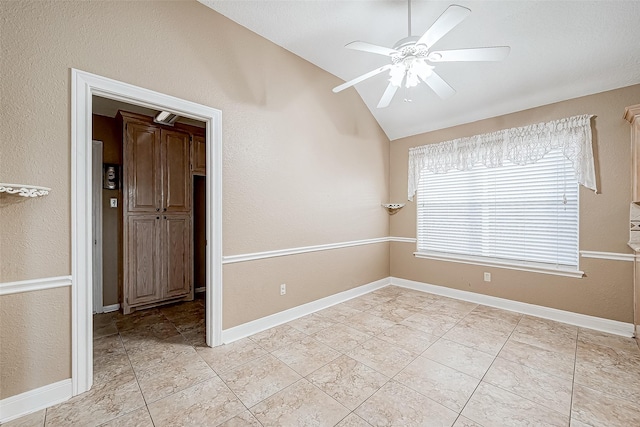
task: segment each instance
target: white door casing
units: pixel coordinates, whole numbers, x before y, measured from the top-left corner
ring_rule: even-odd
[[[222,150],[221,111],[213,108],[71,68],[72,91],[71,98],[71,170],[72,292],[72,383],[74,396],[89,390],[93,381],[93,352],[92,329],[93,285],[92,191],[92,96],[99,96],[149,108],[167,111],[186,117],[206,122],[207,165],[206,178],[206,235],[207,239],[206,258],[207,263],[206,282],[206,343],[211,346],[221,345],[222,331]]]

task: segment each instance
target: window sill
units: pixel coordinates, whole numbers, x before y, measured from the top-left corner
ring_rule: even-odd
[[[436,260],[469,264],[474,265],[495,267],[514,270],[538,273],[555,275],[576,278],[583,278],[584,272],[577,270],[573,270],[569,268],[555,267],[539,263],[530,263],[502,260],[495,260],[479,257],[449,254],[437,252],[414,252],[415,257],[420,258]]]

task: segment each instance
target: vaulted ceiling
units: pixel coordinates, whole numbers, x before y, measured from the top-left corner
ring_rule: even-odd
[[[388,83],[388,73],[381,73],[346,90],[357,90],[373,115],[391,140],[564,100],[640,83],[640,1],[495,1],[474,1],[455,2],[473,12],[433,46],[436,50],[507,45],[511,47],[511,54],[503,62],[460,62],[438,63],[435,69],[457,92],[450,99],[441,100],[425,83],[411,89],[400,88],[388,108],[376,107]],[[344,48],[345,44],[357,40],[390,47],[407,35],[407,0],[367,0],[351,1],[329,0],[293,1],[279,0],[233,1],[199,0],[204,4],[243,26],[346,81],[389,63],[389,57]],[[452,2],[413,0],[412,5],[412,34],[421,36]]]

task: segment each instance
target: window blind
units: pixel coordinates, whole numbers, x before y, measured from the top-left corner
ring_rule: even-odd
[[[499,261],[514,261],[528,263],[539,263],[570,269],[578,269],[578,185],[571,162],[565,157],[560,149],[554,149],[538,162],[522,166],[507,162],[501,167],[490,168],[480,165],[465,171],[449,171],[445,175],[422,171],[418,185],[417,216],[418,252],[433,252],[481,257]]]

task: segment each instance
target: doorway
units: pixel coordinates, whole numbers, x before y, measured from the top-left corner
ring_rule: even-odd
[[[221,111],[216,109],[78,70],[71,69],[72,89],[71,105],[72,213],[72,373],[73,395],[77,395],[90,389],[93,382],[93,326],[92,322],[93,304],[93,250],[92,225],[93,193],[92,136],[92,96],[98,96],[148,108],[166,111],[206,123],[206,151],[207,161],[205,182],[206,192],[206,265],[206,343],[210,346],[220,345],[222,328],[222,208],[222,172]]]

